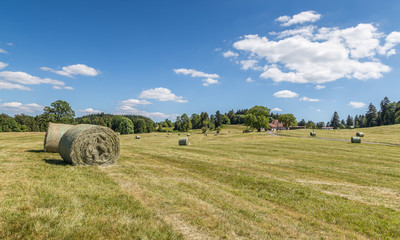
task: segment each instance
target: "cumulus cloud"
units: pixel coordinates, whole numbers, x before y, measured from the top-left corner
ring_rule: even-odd
[[[319,84],[335,81],[342,78],[365,80],[382,78],[383,74],[388,72],[392,69],[380,61],[379,56],[389,56],[395,53],[394,47],[400,43],[400,32],[392,32],[386,36],[382,33],[372,24],[358,24],[357,26],[342,29],[338,28],[326,28],[306,27],[289,30],[284,31],[280,33],[273,33],[276,39],[270,39],[265,36],[253,35],[246,35],[234,43],[233,47],[246,57],[250,57],[252,59],[241,61],[248,61],[257,58],[260,65],[265,66],[261,69],[253,69],[250,61],[247,66],[242,64],[242,69],[264,70],[259,77],[266,79],[270,79],[276,82],[308,83]],[[380,45],[381,39],[385,39],[385,45]],[[287,17],[288,20],[283,22],[288,22],[294,18]]]
[[[253,59],[248,59],[250,60],[242,60],[240,61],[241,67],[242,70],[246,70],[250,69],[255,70],[259,70],[263,69],[258,66],[257,65],[258,61]]]
[[[317,112],[321,112],[321,109],[316,109]]]
[[[214,84],[218,84],[219,82],[218,80],[210,78],[207,78],[202,80],[203,81],[202,85],[204,86],[208,86]]]
[[[180,69],[175,69],[173,70],[176,74],[189,75],[192,77],[198,77],[213,78],[217,78],[221,77],[217,74],[210,74],[199,71],[192,69],[186,69],[182,68]]]
[[[74,88],[69,86],[65,86],[64,89],[69,90],[74,90]]]
[[[321,100],[319,99],[314,99],[306,97],[303,97],[298,100],[302,101],[315,102],[317,102]]]
[[[88,114],[95,114],[102,113],[102,111],[93,109],[94,108],[87,108],[82,110],[77,110],[80,112],[87,115]]]
[[[320,90],[326,88],[326,86],[322,85],[317,85],[316,84],[315,89]]]
[[[41,67],[42,70],[51,72],[64,76],[71,77],[75,75],[92,76],[96,76],[101,72],[97,70],[84,64],[76,64],[74,65],[73,65],[62,67],[62,70],[55,70],[51,68],[47,67]]]
[[[6,53],[9,53],[5,50],[0,48],[0,53],[8,54]]]
[[[322,16],[314,11],[305,11],[298,14],[291,16],[293,17],[287,16],[281,16],[275,20],[282,23],[281,26],[290,26],[294,24],[302,24],[308,22],[314,22],[318,21],[321,17]]]
[[[24,72],[23,72],[2,71],[1,73],[0,71],[0,89],[9,89],[28,90],[32,90],[28,87],[24,85],[28,85],[49,84],[56,86],[60,86],[60,87],[65,85],[65,83],[61,81],[55,80],[48,78],[40,78],[29,74]]]
[[[225,58],[236,57],[238,56],[238,53],[236,53],[230,50],[227,51],[222,53],[222,54]]]
[[[279,108],[274,108],[270,111],[277,112],[279,112],[283,110]]]
[[[275,97],[280,98],[294,98],[299,96],[300,95],[296,93],[289,90],[281,90],[283,91],[279,91],[273,94]]]
[[[44,107],[38,104],[34,103],[27,104],[23,104],[19,102],[7,102],[9,103],[4,103],[0,104],[0,109],[6,111],[11,111],[19,113],[31,113],[43,110]]]
[[[139,98],[144,99],[153,99],[161,101],[171,101],[180,103],[184,103],[188,102],[187,100],[183,100],[183,97],[181,96],[177,96],[174,94],[173,94],[171,90],[166,88],[160,87],[158,88],[156,88],[142,91],[139,96]]]
[[[127,106],[131,106],[131,107],[139,105],[147,105],[152,103],[146,100],[130,99],[128,99],[126,100],[121,101],[121,104]]]
[[[350,101],[348,105],[352,107],[353,108],[363,108],[367,105],[365,103],[356,101]]]
[[[246,80],[246,82],[251,83],[255,81],[250,77],[249,76]]]
[[[173,70],[176,74],[189,75],[192,77],[202,77],[206,78],[202,80],[203,84],[201,85],[205,86],[209,86],[210,85],[219,83],[219,81],[217,79],[221,77],[217,74],[210,74],[199,71],[192,69],[186,69],[182,68],[180,69],[175,69]]]
[[[3,62],[0,62],[0,69],[2,69],[8,66],[8,64]]]

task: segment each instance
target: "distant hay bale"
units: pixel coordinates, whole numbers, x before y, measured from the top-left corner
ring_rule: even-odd
[[[359,137],[351,137],[351,143],[361,143],[361,138]]]
[[[137,134],[136,139],[140,139],[142,138],[138,135]]]
[[[190,142],[188,138],[182,138],[180,139],[179,140],[179,146],[184,145],[190,145]]]
[[[316,132],[312,131],[314,132],[310,132],[310,136],[314,137],[315,135],[316,137]]]
[[[156,136],[157,136],[157,134],[153,135]]]
[[[364,133],[362,132],[357,132],[356,135],[358,137],[364,137]]]
[[[58,153],[59,151],[59,141],[66,131],[73,127],[74,127],[74,125],[64,124],[59,124],[49,122],[48,129],[45,136],[44,145],[44,152],[51,152]]]
[[[187,136],[190,136],[190,134],[187,134]]]
[[[214,133],[215,136],[219,135],[217,134],[219,133]]]
[[[182,133],[178,133],[178,136],[182,135],[180,134]]]
[[[208,136],[207,132],[206,134],[205,132],[205,136]]]
[[[120,151],[120,142],[117,134],[109,128],[101,126],[81,124],[67,130],[61,139],[59,145],[59,152],[64,161],[73,165],[107,165],[114,164],[118,159]]]

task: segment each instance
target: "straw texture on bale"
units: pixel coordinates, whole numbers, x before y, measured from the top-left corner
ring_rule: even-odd
[[[190,142],[188,138],[183,138],[179,139],[179,143],[180,147],[182,145],[190,145]]]
[[[59,142],[62,137],[66,131],[73,127],[74,127],[74,125],[64,124],[60,124],[52,123],[50,122],[45,136],[44,145],[44,152],[51,152],[58,153],[59,151]]]
[[[364,137],[364,133],[362,132],[357,132],[356,135],[358,137]]]
[[[351,137],[351,143],[361,143],[361,138],[359,137]]]
[[[59,152],[64,161],[73,165],[107,165],[114,164],[118,159],[120,151],[120,142],[116,133],[109,128],[100,126],[92,125],[82,124],[73,127],[66,132],[61,139],[59,145]]]
[[[316,132],[310,132],[310,136],[316,136]]]

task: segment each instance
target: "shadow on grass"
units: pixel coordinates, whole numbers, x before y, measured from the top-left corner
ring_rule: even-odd
[[[39,153],[41,153],[45,151],[43,150],[34,150],[30,149],[32,150],[26,150],[26,152]]]
[[[56,159],[44,159],[44,161],[48,164],[55,165],[59,165],[64,166],[69,165],[69,164],[62,160]]]

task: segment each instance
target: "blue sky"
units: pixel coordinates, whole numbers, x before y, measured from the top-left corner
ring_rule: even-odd
[[[329,121],[334,111],[338,111],[341,118],[357,114],[364,114],[370,101],[377,106],[386,95],[393,101],[400,100],[398,93],[400,86],[400,25],[400,1],[259,1],[49,1],[32,1],[2,0],[0,6],[0,111],[11,115],[22,113],[33,115],[41,114],[43,107],[58,99],[68,101],[78,116],[98,112],[147,115],[157,121],[167,118],[174,120],[176,115],[220,111],[225,112],[262,105],[281,113],[292,113],[300,120]]]

